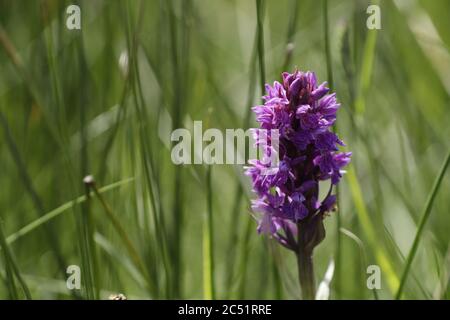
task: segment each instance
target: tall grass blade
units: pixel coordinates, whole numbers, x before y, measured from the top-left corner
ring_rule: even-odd
[[[365,235],[369,243],[369,245],[375,256],[376,261],[386,276],[386,281],[391,292],[395,292],[399,286],[399,280],[389,259],[381,247],[377,238],[375,230],[370,219],[369,213],[366,206],[353,164],[350,166],[347,173],[347,177],[356,211],[358,217]]]
[[[377,37],[378,31],[375,29],[372,30],[367,30],[367,33],[364,45],[361,69],[359,77],[359,93],[356,99],[355,104],[356,113],[361,114],[365,111],[365,101],[368,90],[370,85],[372,74],[375,56]]]
[[[281,71],[282,72],[288,71],[288,69],[290,66],[295,46],[293,42],[293,39],[296,31],[299,12],[299,7],[300,1],[296,0],[291,0],[290,6],[292,9],[290,15],[288,26],[286,41],[286,54],[284,62]]]
[[[264,20],[264,14],[265,0],[256,0],[257,22],[257,34],[258,42],[257,40],[258,54],[259,67],[260,77],[260,82],[261,94],[264,94],[265,90],[265,85],[266,81],[265,80],[266,74],[265,69],[264,46],[264,28],[263,24]]]
[[[44,215],[25,226],[16,232],[7,237],[7,243],[12,244],[20,238],[26,235],[37,228],[55,218],[70,209],[74,206],[82,203],[87,200],[87,196],[83,195],[73,200],[69,201],[54,209],[44,214]],[[122,180],[103,187],[98,190],[99,193],[103,193],[108,191],[113,190],[125,184],[132,182],[135,178],[128,178],[123,180]],[[94,196],[94,192],[90,192],[90,196]]]
[[[30,301],[32,299],[31,294],[29,290],[27,285],[22,277],[18,267],[15,261],[8,245],[6,241],[3,229],[3,223],[0,219],[0,246],[2,250],[5,262],[8,286],[10,293],[12,299],[17,299],[18,297],[17,292],[14,281],[13,274],[14,274],[21,286],[26,298]]]
[[[21,182],[22,182],[35,208],[37,214],[41,217],[45,214],[45,211],[43,203],[35,188],[18,148],[12,135],[9,125],[5,116],[0,109],[0,124],[2,127],[8,148],[18,170]],[[45,232],[49,244],[55,257],[60,273],[66,276],[66,267],[67,265],[63,256],[55,234],[53,229],[46,227]]]
[[[323,24],[324,32],[325,52],[327,71],[327,78],[330,91],[334,91],[334,81],[332,63],[332,58],[330,38],[329,23],[328,4],[328,0],[323,0]],[[335,188],[336,192],[336,205],[337,209],[336,220],[336,248],[335,257],[336,269],[335,284],[337,296],[339,296],[341,284],[341,278],[340,274],[341,270],[341,234],[339,231],[341,227],[341,213],[342,211],[339,194],[339,187],[337,184]],[[336,134],[338,130],[338,125],[336,121],[333,128],[333,130]],[[334,267],[334,260],[333,262],[333,269]]]
[[[434,200],[438,192],[443,178],[450,162],[450,149],[435,180],[432,188],[430,192],[422,213],[421,218],[414,240],[406,261],[405,267],[401,278],[400,285],[397,292],[395,296],[396,299],[401,299],[406,282],[406,281],[410,272],[411,267],[419,246],[424,228],[429,218],[433,206]]]
[[[174,297],[179,298],[181,294],[181,289],[183,278],[181,245],[182,241],[183,211],[183,196],[182,179],[183,174],[181,166],[176,166],[174,170],[173,191],[173,239],[172,252],[173,274],[173,293]],[[173,90],[174,90],[172,110],[173,128],[180,128],[182,123],[182,108],[181,104],[185,96],[184,88],[182,80],[185,76],[183,73],[183,69],[180,65],[178,39],[178,27],[173,1],[169,0],[167,3],[169,19],[169,24],[171,48],[171,61],[173,76]],[[185,100],[183,103],[186,104]]]
[[[203,273],[204,299],[211,300],[215,299],[215,290],[214,267],[214,256],[213,235],[214,237],[213,225],[212,184],[212,173],[211,166],[208,166],[206,172],[206,189],[207,205],[207,209],[203,225]]]
[[[111,223],[125,246],[130,257],[135,264],[144,276],[150,292],[155,296],[157,295],[156,287],[152,281],[142,260],[137,250],[134,246],[126,231],[122,226],[121,222],[117,219],[110,206],[106,201],[102,194],[99,191],[94,182],[90,184],[90,186],[103,207],[105,212],[108,219]]]

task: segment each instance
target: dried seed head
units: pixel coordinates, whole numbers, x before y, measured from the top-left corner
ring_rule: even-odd
[[[109,296],[109,300],[127,300],[127,298],[124,294],[120,293],[116,294],[112,294]]]

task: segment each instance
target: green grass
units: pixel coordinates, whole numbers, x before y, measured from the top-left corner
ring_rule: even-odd
[[[421,217],[417,232],[415,236],[413,244],[407,258],[405,268],[403,272],[401,281],[398,290],[396,294],[396,299],[400,299],[402,295],[407,278],[409,274],[412,263],[417,252],[420,241],[421,241],[423,232],[425,225],[429,218],[435,197],[436,197],[441,185],[443,178],[450,163],[450,151],[449,151],[442,165],[442,167],[435,181],[432,189],[429,194],[423,213]]]
[[[256,223],[251,215],[250,202],[253,196],[242,166],[174,165],[171,160],[171,130],[182,127],[191,128],[194,120],[203,120],[210,128],[248,128],[256,125],[250,106],[260,104],[265,82],[280,81],[280,72],[296,69],[315,71],[320,81],[328,81],[342,105],[338,118],[338,133],[354,156],[339,189],[339,209],[325,219],[326,238],[314,252],[316,283],[322,279],[331,258],[336,262],[336,273],[330,285],[331,299],[449,299],[450,216],[448,158],[450,143],[450,34],[447,1],[380,1],[382,30],[366,30],[368,1],[342,0],[319,3],[313,0],[239,1],[80,0],[82,31],[67,31],[65,9],[71,1],[22,1],[0,0],[0,207],[0,299],[106,299],[110,293],[123,293],[128,297],[150,299],[184,298],[298,299],[300,292],[294,255],[256,232]],[[68,290],[65,286],[67,266],[75,264],[82,268],[82,290]],[[374,292],[366,287],[367,266],[374,264],[381,266],[382,288]],[[82,183],[84,176],[93,175],[96,187]],[[119,66],[119,56],[128,56],[128,67]]]

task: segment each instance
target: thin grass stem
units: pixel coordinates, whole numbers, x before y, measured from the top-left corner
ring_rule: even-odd
[[[437,194],[446,171],[449,165],[450,161],[450,149],[435,180],[432,188],[429,194],[421,216],[421,218],[414,240],[406,261],[405,267],[401,278],[400,285],[397,292],[395,296],[396,300],[401,299],[403,292],[411,267],[419,246],[422,236],[424,228],[430,216],[434,201]]]
[[[106,201],[102,194],[97,187],[93,180],[89,185],[100,202],[105,212],[107,217],[110,221],[124,244],[127,250],[129,255],[133,262],[138,268],[147,281],[149,288],[154,295],[156,295],[155,287],[149,276],[146,268],[138,252],[134,246],[127,233],[123,228],[119,220],[117,219],[108,203]]]
[[[32,299],[30,291],[26,283],[22,277],[18,267],[15,261],[5,238],[2,224],[4,223],[0,219],[0,246],[2,249],[5,262],[8,285],[12,299],[17,299],[18,296],[13,277],[13,272],[21,286],[25,296],[28,301]]]

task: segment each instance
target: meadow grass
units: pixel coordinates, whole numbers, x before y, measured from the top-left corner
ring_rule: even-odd
[[[0,299],[106,299],[110,293],[122,293],[131,298],[156,299],[185,298],[296,299],[301,297],[294,255],[258,233],[249,205],[253,195],[241,165],[174,165],[171,160],[171,131],[176,128],[192,128],[193,120],[202,120],[211,128],[247,128],[257,126],[250,107],[260,103],[265,84],[281,79],[281,71],[314,70],[320,81],[327,81],[342,105],[338,116],[337,133],[346,143],[345,151],[353,151],[352,162],[338,190],[338,210],[325,219],[326,239],[315,251],[316,284],[323,278],[331,259],[337,267],[330,285],[331,299],[450,299],[450,235],[448,153],[450,146],[450,37],[448,1],[380,1],[382,29],[373,31],[366,28],[368,1],[344,0],[319,2],[312,0],[255,1],[143,0],[80,0],[82,31],[66,29],[66,8],[72,2],[47,0],[29,2],[0,0],[0,187]],[[65,285],[68,265],[81,266],[82,290],[68,290]],[[368,265],[381,267],[381,289],[374,291],[366,286]],[[95,182],[83,180],[91,174]]]

